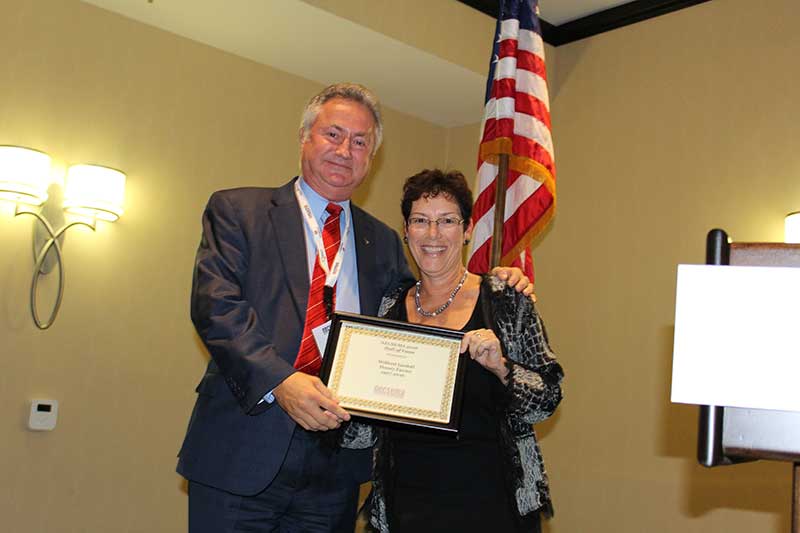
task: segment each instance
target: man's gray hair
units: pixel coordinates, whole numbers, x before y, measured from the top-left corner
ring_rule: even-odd
[[[327,87],[309,101],[302,115],[300,129],[300,137],[301,143],[307,140],[312,126],[316,120],[323,104],[332,99],[339,98],[359,103],[366,107],[371,113],[375,122],[374,133],[374,144],[371,151],[371,156],[375,155],[382,142],[382,134],[383,126],[379,99],[370,90],[360,84],[352,83],[338,83]]]

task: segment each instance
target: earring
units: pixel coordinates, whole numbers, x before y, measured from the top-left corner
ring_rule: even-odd
[[[468,245],[470,241],[470,239],[465,239],[463,242],[464,245]]]
[[[403,238],[404,243],[407,245],[408,243],[408,238],[409,237],[405,236]]]

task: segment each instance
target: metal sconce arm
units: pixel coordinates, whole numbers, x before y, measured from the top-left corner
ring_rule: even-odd
[[[26,214],[35,217],[42,225],[50,237],[36,254],[35,262],[30,291],[30,311],[36,326],[42,330],[49,328],[53,323],[60,307],[63,295],[64,285],[64,269],[61,248],[58,238],[70,228],[77,225],[83,225],[95,232],[96,226],[96,219],[91,222],[77,221],[66,224],[56,231],[45,217],[34,211],[20,210],[18,205],[15,211],[15,216]],[[42,269],[45,258],[52,247],[55,251],[57,268],[59,273],[57,296],[51,314],[45,322],[39,318],[36,302],[36,296],[39,278],[43,274]]]

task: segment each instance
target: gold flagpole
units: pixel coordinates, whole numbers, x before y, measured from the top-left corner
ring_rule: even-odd
[[[500,265],[500,261],[502,257],[502,240],[504,220],[507,175],[509,158],[508,154],[500,154],[498,162],[499,166],[496,184],[495,205],[492,242],[490,261],[490,269]]]

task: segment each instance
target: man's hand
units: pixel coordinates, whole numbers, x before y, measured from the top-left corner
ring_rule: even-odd
[[[534,287],[529,278],[517,267],[501,267],[499,266],[492,269],[491,274],[506,282],[510,287],[514,288],[517,292],[521,292],[527,296],[529,296],[533,302],[537,301],[534,291]]]
[[[338,401],[327,387],[323,384],[319,378],[300,372],[295,372],[274,389],[273,393],[280,406],[303,428],[310,431],[325,431],[339,427],[342,422],[350,419],[350,415],[338,405]]]

